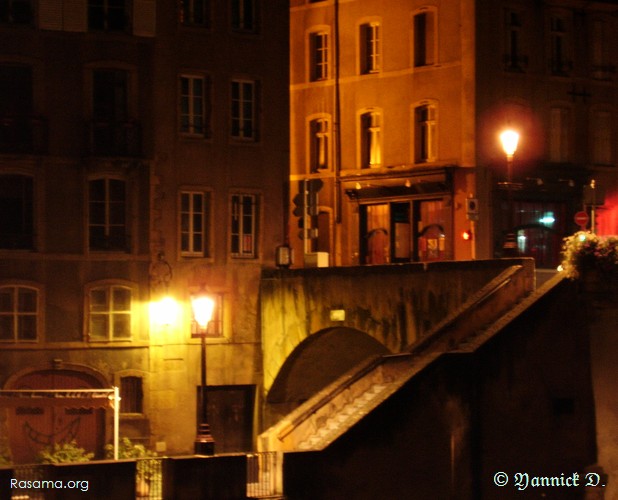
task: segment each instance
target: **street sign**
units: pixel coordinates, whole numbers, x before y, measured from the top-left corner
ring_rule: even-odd
[[[580,226],[581,230],[585,230],[588,224],[589,221],[589,217],[586,211],[580,211],[575,214],[574,219],[575,223]]]

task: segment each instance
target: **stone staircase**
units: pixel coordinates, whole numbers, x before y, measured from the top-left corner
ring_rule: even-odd
[[[260,436],[258,447],[263,451],[316,451],[324,449],[404,385],[409,380],[439,357],[448,352],[463,354],[477,348],[540,296],[534,293],[534,278],[521,266],[513,266],[503,272],[475,294],[460,308],[437,325],[424,337],[398,354],[375,357],[359,365],[308,400]],[[560,281],[559,276],[542,286],[549,289]]]

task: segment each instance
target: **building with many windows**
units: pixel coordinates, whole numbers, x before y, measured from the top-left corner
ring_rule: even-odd
[[[290,7],[291,39],[291,184],[292,216],[290,223],[290,244],[295,250],[296,264],[358,265],[502,256],[505,234],[516,232],[518,254],[535,257],[541,267],[557,267],[562,236],[575,232],[574,212],[596,206],[597,229],[617,233],[615,194],[618,190],[616,167],[616,40],[610,36],[616,22],[616,2],[549,1],[545,2],[469,0],[451,2],[411,0],[387,4],[371,0],[293,0]],[[507,159],[497,137],[506,127],[515,129],[521,137],[513,161],[513,178],[507,178]],[[307,179],[321,180],[316,206],[302,212]],[[594,178],[597,190],[595,203],[589,199],[590,184]]]
[[[200,339],[192,338],[191,295],[206,292],[217,300],[208,332],[207,351],[210,419],[219,452],[251,449],[260,376],[257,301],[260,269],[274,265],[276,247],[283,243],[283,195],[288,163],[288,8],[280,1],[173,2],[166,0],[107,1],[23,0],[0,3],[0,390],[19,391],[120,387],[120,433],[169,453],[192,451],[196,428],[196,392],[200,371]],[[74,438],[100,455],[111,434],[110,412],[90,402],[63,406],[29,403],[0,408],[0,455],[10,452],[15,461],[29,461],[44,444]],[[162,305],[173,305],[171,314]]]

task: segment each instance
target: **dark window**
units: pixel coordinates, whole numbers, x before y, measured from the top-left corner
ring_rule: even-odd
[[[106,178],[89,181],[89,247],[93,250],[107,250],[126,251],[128,247],[128,240],[126,232],[126,183],[122,180]]]
[[[0,0],[0,23],[25,24],[31,24],[33,20],[33,10],[31,2],[28,0]]]
[[[414,66],[419,67],[434,64],[435,39],[434,32],[434,14],[431,12],[423,12],[414,16]]]
[[[209,193],[201,192],[192,192],[188,191],[180,193],[180,237],[181,255],[188,257],[209,257],[209,218],[210,198]]]
[[[189,26],[203,27],[206,28],[210,27],[210,0],[181,0],[179,18],[180,23]]]
[[[257,32],[257,8],[256,4],[257,0],[231,0],[231,25],[233,30],[247,32]]]
[[[127,414],[139,414],[143,413],[143,386],[141,377],[133,376],[128,376],[124,377],[121,377],[120,384],[120,413]]]
[[[232,196],[231,217],[231,254],[233,257],[248,258],[257,258],[257,228],[258,200],[256,195],[246,194],[236,194]]]
[[[313,81],[327,80],[328,76],[328,34],[324,32],[310,33],[310,72],[311,70],[310,79]]]
[[[211,133],[210,128],[210,102],[209,79],[202,76],[184,75],[180,77],[180,131],[182,134],[206,137],[210,137]]]
[[[33,231],[33,180],[30,176],[18,175],[0,175],[0,248],[7,249],[32,249],[34,244]]]
[[[88,26],[90,30],[101,31],[124,31],[128,26],[125,4],[125,0],[88,0]]]
[[[0,65],[0,153],[32,153],[35,142],[36,133],[40,131],[40,126],[37,127],[37,121],[33,116],[33,79],[32,70],[29,66],[11,65]]]
[[[256,87],[256,83],[252,81],[233,81],[231,91],[231,134],[233,138],[252,141],[257,139],[256,116],[257,94]]]

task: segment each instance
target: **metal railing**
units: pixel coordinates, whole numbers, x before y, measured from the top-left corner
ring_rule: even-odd
[[[282,455],[277,452],[260,452],[247,455],[247,497],[252,498],[267,499],[284,498],[282,494]]]
[[[29,488],[21,488],[18,486],[27,484],[35,486],[44,479],[44,468],[38,465],[31,464],[33,465],[18,465],[14,467],[13,472],[17,487],[15,488],[11,488],[11,500],[44,500],[45,496],[43,490],[37,487]]]
[[[161,500],[163,497],[163,462],[164,458],[158,457],[153,458],[136,459],[136,498],[142,500]]]

